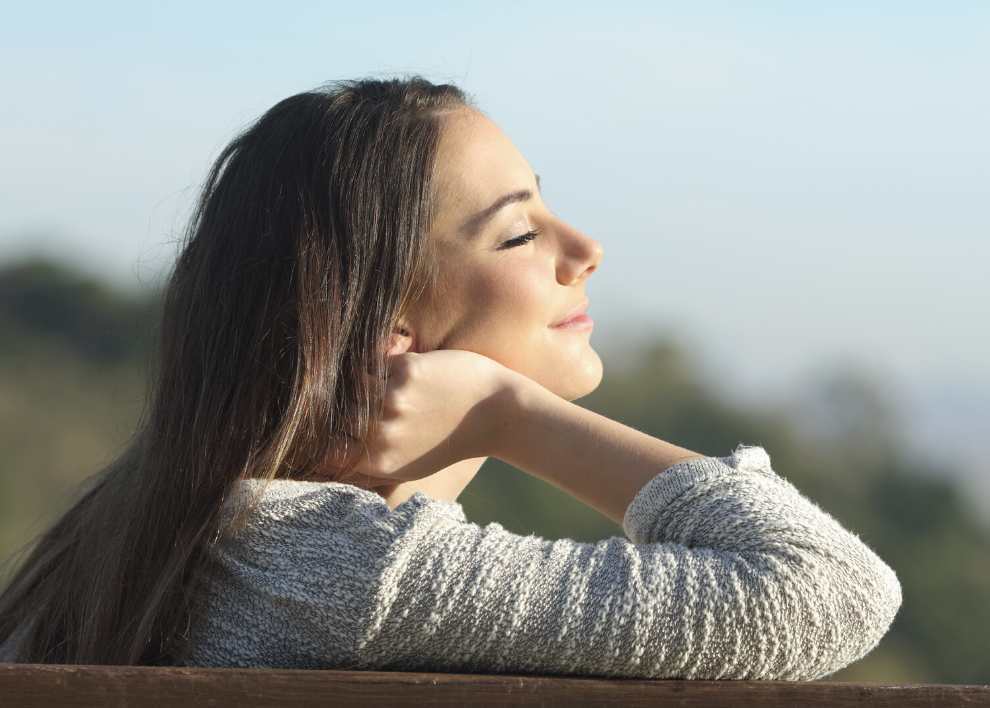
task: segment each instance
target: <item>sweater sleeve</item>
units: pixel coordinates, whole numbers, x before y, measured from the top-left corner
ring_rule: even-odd
[[[695,458],[672,465],[644,486],[628,506],[622,525],[626,536],[589,543],[510,533],[496,522],[482,526],[469,522],[457,504],[434,500],[419,492],[393,510],[382,504],[371,537],[383,556],[363,617],[356,647],[356,669],[579,675],[640,678],[814,680],[829,675],[868,654],[886,633],[901,604],[901,587],[895,572],[858,538],[774,471],[762,447],[739,446],[731,456]]]

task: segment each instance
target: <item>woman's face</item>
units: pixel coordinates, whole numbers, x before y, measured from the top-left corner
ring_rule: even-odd
[[[587,395],[600,384],[603,364],[590,343],[591,329],[553,329],[552,325],[587,301],[586,281],[604,257],[600,243],[557,217],[541,199],[538,179],[526,159],[494,123],[472,108],[447,113],[439,147],[434,180],[437,201],[433,228],[429,235],[440,260],[440,290],[413,307],[403,321],[412,337],[402,349],[423,352],[439,349],[463,349],[482,354],[534,380],[569,401]],[[508,203],[485,219],[480,216],[501,197],[527,189],[530,195]],[[533,239],[506,243],[533,230],[540,231]]]

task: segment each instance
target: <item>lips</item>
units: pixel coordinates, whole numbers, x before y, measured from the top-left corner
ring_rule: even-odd
[[[589,304],[589,300],[586,299],[561,319],[549,326],[556,327],[565,324],[571,320],[586,314]]]

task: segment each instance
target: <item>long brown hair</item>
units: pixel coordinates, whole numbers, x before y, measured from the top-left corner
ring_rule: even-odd
[[[414,76],[406,79],[340,81],[281,100],[238,136],[221,153],[210,170],[165,289],[147,404],[129,444],[109,465],[92,476],[70,510],[23,552],[28,554],[0,596],[0,642],[16,637],[18,662],[156,665],[173,661],[190,629],[208,546],[220,533],[220,510],[234,482],[244,478],[311,478],[334,451],[345,453],[374,430],[384,392],[387,359],[382,345],[407,306],[437,286],[438,264],[427,237],[434,207],[433,173],[444,113],[472,104],[459,88]]]

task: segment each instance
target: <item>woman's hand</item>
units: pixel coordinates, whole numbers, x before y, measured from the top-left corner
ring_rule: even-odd
[[[453,349],[421,353],[409,352],[390,356],[386,392],[381,420],[371,439],[365,442],[355,441],[353,450],[346,461],[358,460],[352,472],[393,482],[410,481],[429,476],[461,460],[489,455],[492,451],[491,440],[501,423],[501,402],[506,398],[513,372],[491,358],[470,351]],[[338,457],[331,462],[330,469],[342,469],[344,460]]]

